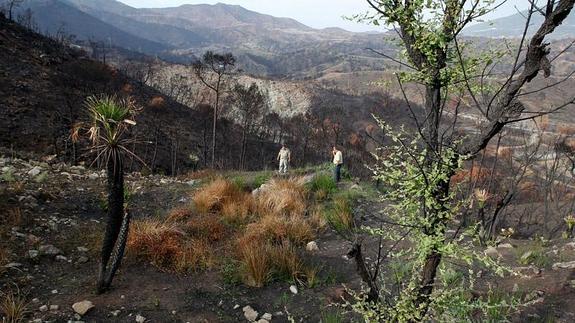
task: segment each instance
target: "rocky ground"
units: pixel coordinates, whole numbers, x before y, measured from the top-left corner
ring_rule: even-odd
[[[102,295],[94,294],[94,283],[105,214],[103,210],[105,182],[104,173],[81,166],[72,166],[60,163],[47,156],[42,162],[4,157],[0,160],[0,208],[3,214],[0,228],[1,242],[0,286],[3,292],[19,290],[28,302],[27,320],[34,322],[245,322],[311,322],[328,321],[328,316],[342,311],[335,306],[345,294],[345,287],[356,289],[361,285],[354,263],[344,257],[351,245],[330,229],[307,247],[306,258],[321,268],[318,286],[307,288],[286,282],[275,282],[263,288],[251,288],[226,281],[225,268],[181,275],[161,271],[150,265],[136,262],[128,256],[109,293]],[[575,241],[564,239],[549,241],[543,239],[527,240],[502,239],[497,246],[479,249],[489,256],[499,258],[516,273],[502,278],[480,273],[477,279],[481,288],[491,287],[506,295],[516,295],[521,304],[510,316],[517,322],[575,322]],[[164,214],[168,210],[188,202],[191,194],[201,183],[201,179],[148,176],[135,173],[127,175],[126,182],[132,190],[129,210],[136,219]],[[381,206],[374,201],[364,201],[353,210],[358,224],[371,224],[378,217]],[[343,314],[337,322],[354,320],[353,315]],[[373,257],[367,241],[367,258]]]

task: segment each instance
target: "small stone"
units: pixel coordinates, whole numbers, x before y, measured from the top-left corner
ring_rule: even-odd
[[[269,321],[264,319],[259,319],[261,320],[256,321],[256,323],[269,323]]]
[[[177,311],[175,310],[174,310],[170,313],[173,315],[177,315]]]
[[[42,171],[42,168],[38,167],[40,166],[35,166],[35,167],[31,169],[28,173],[29,176],[31,177],[35,177],[39,175]]]
[[[89,258],[84,256],[82,256],[78,258],[78,263],[83,264],[88,262],[89,260]]]
[[[110,312],[112,315],[112,316],[116,317],[120,315],[119,314],[122,312],[119,310],[115,310]]]
[[[492,247],[488,247],[485,251],[485,254],[490,257],[493,258],[497,258],[499,257],[499,253],[496,248]]]
[[[503,249],[512,249],[515,247],[511,244],[509,243],[506,243],[498,245],[498,248]]]
[[[28,250],[28,256],[30,259],[34,259],[38,257],[39,255],[39,251],[37,250]]]
[[[47,312],[49,308],[48,307],[47,305],[43,305],[38,309],[42,312]]]
[[[85,300],[84,301],[78,302],[73,304],[72,307],[75,312],[76,313],[82,316],[84,315],[90,310],[95,307],[93,303],[91,301]]]
[[[60,261],[64,261],[65,262],[69,260],[64,256],[60,255],[57,255],[56,258],[56,260]]]
[[[15,268],[22,267],[23,265],[23,264],[15,262],[11,262],[13,263],[9,263],[3,267],[10,269],[11,268]]]
[[[556,263],[552,265],[553,270],[564,269],[575,269],[575,261],[572,261],[570,262]]]
[[[241,307],[239,306],[241,305],[237,304],[232,308],[235,310],[239,308]]]
[[[57,311],[59,310],[59,306],[57,305],[50,305],[50,311]]]
[[[143,323],[147,320],[146,319],[144,316],[137,314],[139,315],[136,315],[135,321],[138,323]]]
[[[290,291],[294,294],[298,294],[298,290],[297,286],[293,285],[292,284],[289,288]]]
[[[254,310],[251,306],[248,305],[243,308],[244,316],[247,320],[251,322],[255,322],[258,316],[258,312]]]
[[[314,252],[319,251],[319,248],[316,242],[314,241],[310,241],[306,246],[306,250],[310,252]]]
[[[50,292],[53,294],[58,294],[59,293],[58,290],[55,289]]]
[[[89,174],[88,177],[91,180],[95,180],[99,178],[99,174],[97,173],[91,173],[93,174]]]
[[[571,243],[567,243],[564,247],[566,249],[575,250],[575,242],[569,242]]]
[[[263,314],[261,318],[267,320],[267,321],[271,321],[273,316],[271,315],[273,314],[268,313],[264,313],[266,314]]]
[[[38,250],[43,255],[54,256],[58,255],[62,253],[61,250],[52,245],[41,245]]]
[[[37,298],[33,298],[35,299],[32,299],[32,303],[38,303],[41,301]]]
[[[89,251],[89,249],[85,247],[79,246],[81,247],[77,247],[77,251],[79,252],[83,252],[84,253]]]
[[[571,280],[569,283],[569,285],[573,288],[575,288],[575,280]]]

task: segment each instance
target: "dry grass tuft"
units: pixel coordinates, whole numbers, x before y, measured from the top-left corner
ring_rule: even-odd
[[[127,246],[128,254],[134,256],[139,259],[150,261],[154,265],[163,269],[173,269],[173,264],[177,261],[179,256],[182,252],[182,243],[185,233],[179,230],[176,225],[164,222],[154,219],[147,219],[140,221],[134,221],[130,229]]]
[[[270,248],[270,257],[273,264],[274,272],[281,278],[288,279],[294,281],[299,281],[300,277],[302,277],[304,273],[304,265],[297,253],[296,249],[288,242],[284,242]]]
[[[244,235],[241,239],[253,240],[257,240],[263,243],[268,242],[276,243],[284,241],[288,241],[296,245],[303,245],[315,238],[315,234],[313,229],[306,219],[293,217],[289,218],[271,216],[267,216],[254,223],[249,224],[246,228]]]
[[[266,244],[262,244],[254,240],[241,240],[238,246],[240,261],[242,265],[243,278],[246,285],[254,287],[263,287],[267,281],[271,278],[271,273],[272,269],[269,254],[269,246]]]
[[[255,202],[253,196],[249,193],[243,193],[235,196],[237,198],[228,200],[222,205],[221,215],[225,222],[236,225],[240,225],[248,223],[252,214],[254,213],[255,206]]]
[[[219,241],[225,237],[225,227],[217,217],[213,215],[205,215],[191,220],[186,223],[186,230],[192,237],[197,238],[204,239],[211,242]]]
[[[190,219],[194,214],[192,209],[188,207],[179,207],[181,208],[176,208],[170,211],[167,217],[166,222],[172,223],[185,221]]]
[[[222,178],[218,178],[196,193],[193,197],[197,212],[204,214],[214,212],[218,212],[222,210],[224,204],[236,201],[240,201],[245,194],[235,185],[231,182]]]
[[[216,263],[210,244],[204,240],[193,239],[186,244],[174,265],[175,266],[174,270],[179,273],[186,273],[196,271],[199,269],[205,269],[213,267]]]
[[[14,207],[16,208],[9,209],[5,218],[3,222],[4,225],[11,227],[18,226],[22,225],[25,221],[24,220],[24,216],[20,208],[18,207]]]
[[[185,232],[179,229],[177,224],[164,222],[156,219],[145,219],[147,220],[135,221],[131,227],[127,245],[128,255],[140,260],[150,261],[155,266],[161,269],[169,271],[173,271],[181,273],[211,267],[215,264],[215,259],[213,255],[213,251],[208,242],[200,238],[188,240]]]
[[[259,193],[257,200],[257,205],[258,213],[262,216],[268,215],[283,216],[296,216],[300,217],[304,215],[306,210],[307,191],[304,185],[303,178],[299,177],[298,178],[284,179],[275,179],[271,180],[264,190]]]
[[[17,323],[24,322],[25,318],[29,311],[28,308],[29,304],[26,300],[26,298],[18,288],[16,291],[8,291],[0,293],[0,310],[3,316],[2,323]]]

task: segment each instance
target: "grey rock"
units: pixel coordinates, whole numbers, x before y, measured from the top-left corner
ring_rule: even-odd
[[[503,244],[498,245],[498,248],[503,249],[512,249],[515,247],[509,243],[505,243]]]
[[[306,250],[310,252],[314,252],[319,251],[319,248],[316,242],[314,241],[310,241],[306,246]]]
[[[93,303],[92,302],[88,300],[84,300],[84,301],[77,302],[72,305],[74,312],[82,316],[84,315],[93,308],[95,307]]]
[[[138,323],[143,323],[147,320],[146,319],[144,316],[137,314],[139,315],[136,315],[135,321]]]
[[[77,247],[77,251],[80,252],[88,252],[89,250],[88,248],[84,247]]]
[[[63,261],[65,262],[69,260],[64,256],[60,255],[59,255],[57,255],[55,259],[59,261]]]
[[[81,264],[83,264],[89,262],[89,258],[85,256],[80,256],[82,257],[79,257],[77,262]]]
[[[43,305],[38,309],[42,312],[47,312],[49,308],[48,307],[47,305]]]
[[[28,256],[30,259],[34,259],[38,257],[39,255],[39,251],[37,250],[28,250]]]
[[[500,255],[496,248],[492,247],[488,247],[485,251],[485,254],[490,257],[493,258],[498,258]]]
[[[564,269],[575,269],[575,261],[570,261],[572,262],[568,262],[556,263],[552,265],[553,270]]]
[[[40,254],[45,255],[54,256],[58,255],[62,253],[61,250],[52,245],[41,245],[39,248],[39,250]]]
[[[121,310],[116,310],[109,312],[113,315],[112,316],[116,317],[119,316],[120,312],[121,314]]]
[[[293,285],[292,284],[289,288],[290,291],[294,294],[298,294],[298,290],[297,286]]]
[[[251,306],[248,305],[243,308],[244,316],[247,320],[251,322],[255,322],[259,314],[258,312],[254,310]]]
[[[273,314],[268,313],[264,313],[266,314],[263,314],[261,318],[268,321],[271,321],[273,316],[271,315]]]
[[[28,175],[31,177],[35,177],[39,175],[42,171],[42,168],[38,167],[40,166],[36,166],[29,171],[28,170]]]
[[[15,268],[22,267],[23,265],[23,264],[15,262],[12,262],[7,264],[3,267],[8,268]]]
[[[57,311],[59,310],[59,306],[57,305],[50,305],[49,309],[51,310],[49,311]]]

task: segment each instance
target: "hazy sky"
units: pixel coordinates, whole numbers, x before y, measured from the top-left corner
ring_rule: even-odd
[[[119,0],[131,6],[140,8],[145,7],[172,7],[184,4],[194,4],[205,3],[214,4],[220,2],[230,4],[237,4],[254,11],[279,17],[286,17],[293,18],[307,25],[315,28],[338,27],[353,31],[378,30],[373,26],[368,26],[344,20],[341,16],[349,16],[353,14],[362,13],[369,9],[365,0]],[[515,7],[522,9],[526,8],[528,4],[528,0],[508,0],[507,3],[490,16],[496,18],[516,13]]]

